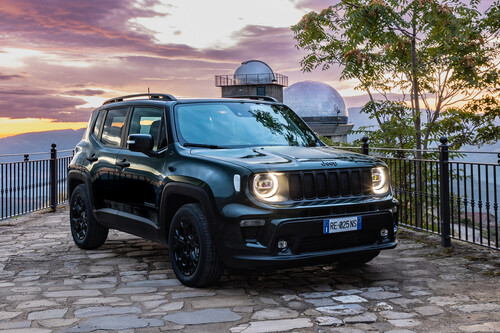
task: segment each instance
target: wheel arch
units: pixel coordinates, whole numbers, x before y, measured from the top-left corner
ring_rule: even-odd
[[[174,215],[181,206],[191,203],[199,203],[205,215],[210,226],[214,224],[216,220],[216,213],[214,210],[215,205],[213,195],[204,189],[192,184],[175,182],[177,183],[169,183],[164,187],[161,198],[160,213],[159,219],[160,223],[160,238],[161,242],[167,244],[168,242],[168,235],[171,222]]]

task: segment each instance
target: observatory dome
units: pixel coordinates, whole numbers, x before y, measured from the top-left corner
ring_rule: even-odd
[[[270,66],[263,62],[259,60],[250,60],[244,62],[238,67],[234,73],[234,77],[238,84],[270,84],[274,82],[275,78],[274,73]]]
[[[348,113],[343,99],[337,91],[329,85],[321,82],[313,81],[302,81],[293,84],[284,90],[283,95],[283,99],[284,103],[297,113],[301,117],[341,117],[347,117]]]

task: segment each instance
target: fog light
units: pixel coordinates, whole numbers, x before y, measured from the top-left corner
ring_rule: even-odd
[[[286,241],[282,239],[280,239],[277,244],[278,249],[282,250],[283,251],[287,249],[288,245],[287,241]]]
[[[257,227],[264,226],[265,224],[265,220],[253,219],[255,220],[244,220],[240,221],[240,226],[243,227]]]
[[[391,212],[394,214],[396,214],[398,211],[398,206],[395,206],[391,208]]]
[[[382,230],[381,228],[380,235],[383,237],[387,237],[388,235],[388,230],[384,228]]]

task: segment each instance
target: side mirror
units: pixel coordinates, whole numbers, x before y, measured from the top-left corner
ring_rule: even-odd
[[[128,147],[130,151],[141,152],[149,156],[151,155],[153,149],[154,141],[152,135],[148,134],[130,134],[127,140]]]

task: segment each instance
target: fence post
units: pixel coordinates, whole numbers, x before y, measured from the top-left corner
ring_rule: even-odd
[[[369,155],[369,150],[368,137],[362,137],[362,141],[363,141],[361,149],[361,153],[367,155]]]
[[[447,137],[441,137],[440,140],[441,144],[439,147],[439,155],[440,177],[440,186],[441,208],[441,225],[442,247],[451,247],[450,228],[450,204],[449,199],[450,195],[449,190],[449,147],[447,144]]]
[[[52,147],[50,153],[50,173],[49,177],[50,197],[50,207],[52,211],[52,212],[56,212],[57,206],[57,148],[56,150],[57,145],[54,143],[50,146]]]

